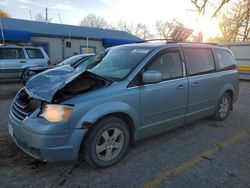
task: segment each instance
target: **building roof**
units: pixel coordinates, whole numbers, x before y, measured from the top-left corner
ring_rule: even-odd
[[[107,29],[101,29],[86,27],[61,24],[60,24],[41,22],[25,20],[9,18],[1,18],[3,30],[13,30],[30,32],[32,36],[46,36],[63,37],[68,38],[70,34],[71,38],[85,38],[101,40],[108,38],[109,39],[115,39],[137,41],[142,41],[142,40],[135,36],[124,31],[113,30]]]

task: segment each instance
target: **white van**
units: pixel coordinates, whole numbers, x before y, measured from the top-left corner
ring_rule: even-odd
[[[40,66],[38,67],[45,66],[50,66],[52,65],[51,61],[45,51],[41,47],[23,46],[7,45],[3,45],[1,46],[0,47],[0,78],[21,78],[23,73],[27,68],[31,67]]]

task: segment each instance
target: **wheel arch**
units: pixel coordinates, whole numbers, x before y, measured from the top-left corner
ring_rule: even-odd
[[[224,94],[224,93],[228,93],[230,95],[231,99],[231,108],[230,110],[234,109],[233,108],[234,92],[235,94],[234,89],[234,87],[230,84],[226,84],[220,91],[219,96],[218,94],[217,103],[216,103],[217,105],[220,99]]]
[[[102,104],[95,107],[90,110],[82,117],[77,126],[77,128],[84,128],[88,129],[86,134],[82,140],[81,142],[83,143],[85,139],[89,136],[88,135],[91,130],[97,123],[105,118],[107,118],[113,116],[122,119],[128,126],[129,131],[130,135],[130,141],[131,143],[135,143],[138,139],[138,132],[137,130],[139,126],[140,122],[139,115],[135,109],[131,106],[126,103],[120,102],[110,102],[108,103]]]

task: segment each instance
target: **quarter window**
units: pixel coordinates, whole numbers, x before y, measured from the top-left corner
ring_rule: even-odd
[[[20,48],[1,48],[0,51],[0,59],[22,59],[26,58],[24,56],[23,50]]]
[[[164,54],[157,57],[150,65],[147,69],[148,70],[155,70],[161,72],[162,76],[162,79],[165,80],[171,79],[178,78],[182,77],[182,64],[180,54],[178,51],[173,51],[175,52],[170,52],[164,53]]]
[[[187,60],[187,71],[189,75],[196,75],[203,74],[216,71],[215,70],[215,67],[214,60],[211,49],[192,48],[187,48],[186,50],[185,48],[185,53]]]
[[[220,49],[214,49],[214,52],[216,60],[219,70],[229,70],[236,69],[236,64],[234,60],[232,55],[228,51]]]
[[[26,49],[26,51],[30,59],[37,59],[44,58],[44,57],[41,51],[39,50],[41,49]]]

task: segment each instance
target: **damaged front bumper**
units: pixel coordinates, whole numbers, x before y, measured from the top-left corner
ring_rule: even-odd
[[[81,143],[85,134],[86,134],[87,129],[75,129],[69,130],[65,129],[65,122],[53,124],[48,122],[42,118],[38,118],[34,115],[29,116],[25,120],[21,121],[15,118],[11,110],[9,113],[9,130],[10,134],[18,147],[31,156],[37,159],[47,161],[60,161],[75,160],[77,159]]]

